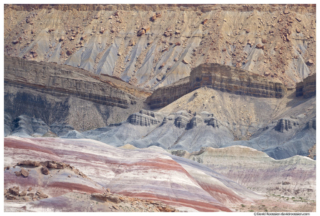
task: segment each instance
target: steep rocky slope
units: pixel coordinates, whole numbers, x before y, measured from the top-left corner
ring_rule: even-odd
[[[261,199],[262,197],[207,167],[186,159],[150,149],[143,149],[129,150],[117,148],[92,140],[75,140],[56,138],[22,138],[12,137],[4,139],[4,163],[5,167],[4,174],[4,187],[7,189],[18,186],[18,195],[20,190],[24,191],[31,187],[33,191],[42,191],[36,194],[33,200],[26,200],[19,205],[28,211],[42,211],[46,208],[51,211],[73,211],[92,207],[91,211],[105,211],[106,207],[92,199],[85,205],[87,199],[79,198],[79,194],[70,193],[102,193],[110,189],[110,193],[164,203],[181,210],[214,211],[231,211],[229,205],[245,203],[246,204],[254,204],[255,200]],[[9,198],[15,199],[10,195],[5,202],[10,208]],[[119,208],[124,207],[126,203],[115,206]],[[93,195],[97,198],[105,195]],[[117,198],[110,198],[113,203]],[[39,197],[47,199],[38,201]],[[111,196],[107,192],[105,196]]]
[[[316,72],[316,55],[315,51],[316,43],[315,31],[316,27],[315,5],[5,5],[4,34],[4,54],[37,61],[55,62],[85,69],[95,74],[107,74],[119,77],[125,81],[141,87],[153,89],[171,84],[189,75],[191,70],[202,63],[219,63],[237,67],[279,80],[287,86],[293,87],[304,78]]]
[[[9,119],[13,120],[22,114],[41,119],[46,125],[61,124],[68,124],[80,131],[104,126],[108,124],[125,120],[130,114],[141,109],[144,98],[150,94],[124,82],[111,77],[103,76],[102,78],[93,75],[84,70],[67,66],[51,63],[28,61],[20,58],[5,56],[5,71],[4,75],[5,85],[5,102],[6,124],[8,128],[6,133],[10,133],[10,124]]]
[[[315,181],[316,161],[313,160],[306,157],[296,156],[287,159],[279,160],[274,160],[264,153],[251,148],[240,146],[233,146],[224,148],[217,149],[209,147],[201,149],[201,151],[189,153],[189,152],[181,150],[175,150],[171,151],[172,154],[196,161],[209,167],[245,186],[256,192],[266,193],[270,195],[279,195],[289,197],[302,197],[311,200],[315,200],[316,194],[316,185]]]

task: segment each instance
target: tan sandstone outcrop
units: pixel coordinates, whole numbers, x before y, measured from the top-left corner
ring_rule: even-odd
[[[283,84],[279,82],[272,82],[262,76],[237,68],[229,66],[212,63],[210,64],[202,64],[191,71],[190,77],[185,78],[173,84],[173,85],[157,89],[147,100],[148,104],[153,108],[164,107],[182,96],[201,87],[207,87],[222,91],[240,95],[246,95],[258,97],[275,98],[281,98],[286,94],[287,90]]]

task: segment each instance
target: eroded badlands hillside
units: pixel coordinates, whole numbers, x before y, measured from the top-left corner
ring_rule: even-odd
[[[53,5],[5,5],[4,35],[5,47],[4,54],[36,61],[55,62],[85,69],[95,74],[106,74],[118,77],[125,81],[147,89],[153,89],[171,84],[180,79],[189,76],[191,70],[202,63],[219,63],[237,67],[266,76],[283,83],[287,86],[295,87],[295,83],[316,72],[316,38],[315,34],[316,26],[315,5]]]

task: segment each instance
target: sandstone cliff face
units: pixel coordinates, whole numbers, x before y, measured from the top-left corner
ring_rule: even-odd
[[[124,91],[126,87],[121,90],[117,88],[117,84],[102,81],[98,78],[87,75],[84,71],[67,66],[50,63],[30,61],[14,57],[5,56],[5,72],[4,76],[5,82],[5,112],[13,119],[23,114],[41,119],[48,125],[55,123],[61,124],[66,123],[79,130],[85,130],[105,126],[108,124],[120,122],[126,119],[128,115],[142,108],[142,100]]]
[[[299,126],[299,122],[297,121],[295,121],[291,119],[280,119],[277,124],[275,128],[275,130],[279,131],[280,132],[284,133],[291,130],[295,127],[298,127]]]
[[[309,98],[316,95],[316,74],[314,74],[306,78],[301,82],[296,84],[296,97],[303,96],[305,98]]]
[[[156,89],[147,101],[151,108],[159,108],[167,105],[193,90],[203,87],[207,87],[221,91],[239,95],[245,95],[258,97],[275,98],[282,98],[287,93],[287,89],[281,82],[273,82],[261,76],[233,67],[213,63],[211,64],[203,64],[192,70],[189,77],[180,80],[172,85]]]
[[[85,69],[95,74],[107,74],[115,76],[135,85],[148,89],[153,89],[171,84],[189,75],[192,69],[203,63],[219,63],[237,67],[279,80],[287,86],[294,87],[295,83],[316,72],[315,50],[316,44],[315,30],[316,26],[315,5],[5,5],[4,31],[5,54],[37,61],[55,62]]]
[[[4,79],[7,84],[25,86],[31,88],[47,93],[54,92],[59,94],[73,95],[77,97],[110,106],[117,106],[123,108],[128,108],[130,104],[135,104],[136,102],[133,96],[127,94],[109,85],[71,70],[68,70],[62,66],[58,65],[29,61],[22,59],[9,57],[5,56],[5,74]]]

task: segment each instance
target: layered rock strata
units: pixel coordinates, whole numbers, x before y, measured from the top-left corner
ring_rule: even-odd
[[[118,79],[108,76],[98,77],[84,70],[65,65],[59,65],[52,63],[29,61],[20,58],[5,56],[5,72],[4,76],[5,84],[5,112],[12,120],[21,115],[26,115],[41,119],[48,125],[56,124],[59,125],[69,125],[78,130],[85,130],[105,126],[112,123],[117,123],[123,121],[131,114],[141,109],[144,98],[150,93],[144,92],[133,86]],[[139,93],[142,92],[140,96],[136,97]]]
[[[123,108],[128,108],[130,104],[136,103],[133,96],[127,94],[122,91],[112,87],[108,84],[100,82],[97,80],[83,75],[59,65],[49,64],[42,62],[35,62],[13,57],[5,56],[5,74],[4,79],[6,85],[11,85],[32,88],[44,93],[51,93],[66,95],[73,95],[83,99],[110,106],[117,106]]]
[[[161,152],[141,149],[131,150],[116,148],[97,141],[87,139],[79,140],[44,138],[21,138],[11,137],[4,140],[5,166],[10,168],[4,170],[4,185],[6,189],[17,185],[22,191],[30,187],[40,189],[49,197],[45,203],[41,202],[24,204],[27,210],[43,209],[47,207],[49,211],[60,211],[64,209],[77,209],[82,202],[74,197],[64,198],[69,192],[94,193],[103,193],[108,190],[112,193],[137,198],[146,199],[167,204],[178,209],[185,209],[201,211],[232,211],[227,206],[231,204],[252,203],[261,197],[246,188],[206,167],[192,161]],[[19,171],[27,164],[30,171],[27,178],[15,175],[14,171]],[[49,169],[47,175],[39,171],[43,168]],[[25,160],[32,157],[33,164]],[[67,164],[78,168],[67,168]],[[87,211],[94,211],[89,208]]]
[[[157,89],[147,100],[147,101],[151,108],[159,108],[167,105],[186,94],[201,87],[205,87],[212,88],[217,90],[234,94],[270,98],[282,98],[286,94],[287,90],[283,84],[279,82],[273,82],[257,74],[254,74],[244,70],[229,66],[212,63],[213,64],[202,64],[191,71],[189,79],[185,78],[170,86]]]
[[[279,160],[275,160],[264,153],[251,148],[240,146],[234,146],[218,149],[209,147],[201,149],[200,151],[190,153],[183,150],[175,150],[171,151],[172,154],[192,160],[205,165],[223,174],[256,192],[265,193],[269,195],[273,194],[292,197],[303,197],[307,199],[314,200],[316,196],[316,180],[315,175],[316,165],[316,161],[307,157],[299,156],[295,156],[290,158]]]
[[[311,74],[313,75],[309,76],[306,78],[301,82],[296,84],[296,97],[302,96],[305,98],[309,98],[316,95],[316,74]]]

